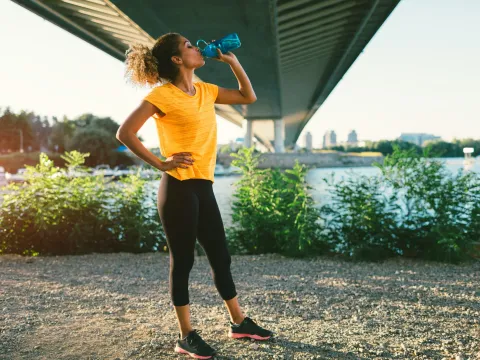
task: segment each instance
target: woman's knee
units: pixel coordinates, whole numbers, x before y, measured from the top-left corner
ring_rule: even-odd
[[[175,258],[173,262],[172,260],[171,267],[171,272],[174,274],[189,274],[193,267],[194,263],[194,256],[181,256],[183,257]]]
[[[215,258],[211,263],[212,268],[214,272],[226,272],[230,270],[231,262],[232,264],[231,255],[227,254],[220,257]]]

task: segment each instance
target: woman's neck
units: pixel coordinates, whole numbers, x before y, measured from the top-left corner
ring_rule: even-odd
[[[193,85],[193,74],[194,74],[193,70],[189,70],[191,71],[180,71],[180,72],[176,78],[176,79],[171,83],[183,91],[189,94],[193,95],[196,91]]]

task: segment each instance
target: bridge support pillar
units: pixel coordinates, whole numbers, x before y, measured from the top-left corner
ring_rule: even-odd
[[[243,126],[245,131],[244,140],[244,147],[250,148],[253,144],[253,120],[249,119],[244,119],[244,126]]]
[[[281,153],[285,152],[284,141],[284,122],[283,118],[279,119],[274,120],[274,143],[275,153]]]

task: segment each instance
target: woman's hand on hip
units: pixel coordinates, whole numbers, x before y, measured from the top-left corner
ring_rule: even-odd
[[[194,161],[192,157],[192,154],[188,152],[182,152],[180,153],[176,153],[169,157],[163,162],[163,167],[159,170],[166,171],[171,170],[178,167],[181,168],[187,168],[192,165],[193,165]]]

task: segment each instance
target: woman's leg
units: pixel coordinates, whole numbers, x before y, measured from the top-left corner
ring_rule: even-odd
[[[190,318],[188,283],[189,275],[194,263],[194,249],[196,238],[196,232],[198,221],[198,198],[192,190],[191,184],[176,179],[164,172],[161,180],[158,192],[157,203],[160,218],[165,232],[170,254],[170,274],[169,278],[171,299],[175,309],[182,338],[186,336],[192,329]]]
[[[199,201],[199,216],[197,237],[199,242],[204,249],[210,264],[215,285],[225,304],[229,312],[232,322],[236,323],[240,323],[245,317],[241,310],[238,302],[237,295],[230,269],[231,259],[227,246],[223,223],[219,209],[213,192],[212,183],[208,181],[197,182],[196,188]]]
[[[224,300],[225,306],[226,306],[230,316],[231,320],[234,324],[239,324],[244,320],[245,316],[242,311],[238,302],[238,297],[236,296],[232,299],[228,300]]]
[[[191,332],[193,330],[190,319],[190,306],[188,303],[187,305],[181,306],[174,306],[180,333],[182,339],[186,337],[190,331]]]

